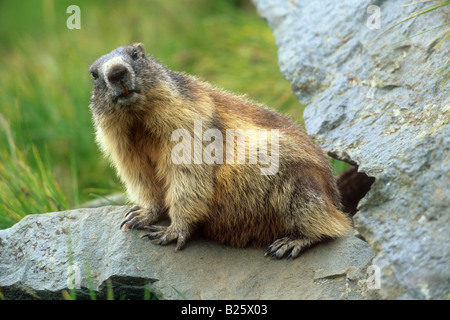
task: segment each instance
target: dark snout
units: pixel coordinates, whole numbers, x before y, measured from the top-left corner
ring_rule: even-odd
[[[127,74],[129,73],[127,68],[123,65],[116,65],[110,69],[107,76],[108,80],[111,84],[116,84],[125,83],[129,75]]]
[[[115,99],[126,98],[132,93],[134,92],[134,81],[132,72],[123,64],[116,64],[111,67],[106,73],[106,77],[113,92]]]

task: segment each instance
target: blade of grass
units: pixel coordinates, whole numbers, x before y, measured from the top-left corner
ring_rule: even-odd
[[[106,196],[94,193],[89,193],[89,195],[98,199],[103,199],[107,201],[112,205],[121,205],[123,204],[119,203],[118,202],[111,199]]]
[[[71,166],[70,164],[71,169],[72,181],[72,192],[74,207],[78,208],[80,204],[79,188],[78,177],[78,173],[76,161],[75,156],[72,152],[71,154],[70,160]]]
[[[86,275],[90,297],[91,300],[96,300],[96,296],[94,288],[94,284],[93,282],[91,270],[89,262],[86,258],[85,261],[85,265]]]
[[[419,16],[437,9],[450,4],[450,1],[445,1],[445,2],[422,9],[414,12],[409,16],[389,27],[370,41],[369,40],[368,45],[370,45],[382,35],[391,30],[402,23],[403,23],[413,18],[415,18]]]
[[[181,296],[184,300],[188,300],[188,298],[182,293],[173,286],[172,287],[176,292],[177,294]]]
[[[69,209],[69,206],[64,195],[52,174],[49,166],[44,164],[37,148],[33,144],[32,149],[33,159],[37,169],[33,169],[27,164],[25,155],[14,145],[10,147],[13,152],[10,152],[4,149],[0,151],[0,228],[6,228],[17,222],[27,214],[57,211]]]
[[[71,232],[69,224],[66,228],[67,232],[67,238],[68,258],[68,266],[73,268],[74,266],[74,260],[73,256],[74,254],[72,245]],[[67,295],[66,299],[75,300],[76,300],[76,295],[75,284],[70,288],[69,289],[69,295]],[[64,291],[63,294],[64,296]]]
[[[403,40],[398,41],[391,44],[390,46],[393,46],[402,42],[405,41],[409,40],[413,38],[421,35],[432,31],[443,27],[449,25],[450,25],[450,21],[449,23],[443,24],[424,31],[406,38]],[[446,36],[445,38],[447,38]]]

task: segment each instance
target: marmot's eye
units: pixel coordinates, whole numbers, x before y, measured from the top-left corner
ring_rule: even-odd
[[[138,57],[138,53],[136,49],[133,50],[131,55],[133,59],[137,59]]]
[[[97,71],[91,71],[91,74],[94,80],[96,80],[98,78],[98,74]]]

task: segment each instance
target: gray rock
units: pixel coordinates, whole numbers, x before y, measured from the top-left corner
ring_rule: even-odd
[[[106,297],[109,283],[115,298],[140,299],[144,297],[145,287],[150,287],[151,292],[161,299],[377,299],[377,290],[369,290],[370,274],[365,273],[374,255],[369,245],[352,234],[337,240],[317,245],[293,261],[269,259],[263,256],[263,249],[257,248],[236,249],[198,238],[193,238],[182,252],[175,252],[173,245],[159,246],[139,237],[144,231],[119,231],[119,224],[127,207],[116,206],[93,209],[83,209],[28,216],[9,229],[0,230],[0,286],[6,299],[62,299],[62,291],[69,291],[68,286],[75,283],[77,299],[90,299],[90,288],[99,300]]]
[[[449,232],[450,212],[449,167],[450,129],[448,125],[450,110],[450,82],[444,83],[444,76],[435,71],[448,63],[450,44],[448,40],[436,46],[437,41],[432,41],[441,30],[419,34],[436,26],[448,23],[450,5],[408,21],[381,35],[383,30],[429,4],[402,6],[405,1],[333,0],[311,1],[254,0],[260,15],[266,19],[273,30],[279,50],[280,69],[286,79],[290,81],[294,92],[300,102],[308,104],[304,114],[306,129],[330,155],[358,166],[360,171],[376,178],[371,190],[360,204],[355,220],[357,229],[377,253],[373,263],[381,269],[381,296],[388,299],[450,299],[450,241]],[[365,24],[370,15],[366,11],[369,5],[378,5],[381,10],[381,30],[369,29]]]

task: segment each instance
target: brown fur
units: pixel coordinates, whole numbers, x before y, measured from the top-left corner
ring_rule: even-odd
[[[122,225],[150,230],[148,237],[157,243],[164,244],[177,240],[177,249],[181,249],[193,231],[197,229],[210,239],[237,247],[243,247],[251,244],[266,246],[276,241],[266,252],[279,258],[289,251],[294,258],[303,248],[328,237],[337,237],[351,229],[351,220],[340,211],[339,193],[326,156],[302,130],[299,126],[281,114],[246,99],[213,87],[190,76],[171,71],[145,54],[141,44],[125,47],[121,47],[96,61],[90,68],[96,78],[90,105],[97,130],[97,140],[103,150],[110,158],[127,189],[130,199],[138,205],[127,213]],[[250,164],[248,157],[245,164],[227,164],[225,160],[226,146],[226,129],[279,129],[279,169],[275,175],[264,175],[260,173],[261,163]],[[171,133],[178,129],[186,129],[194,137],[194,121],[202,120],[203,132],[211,128],[219,129],[223,134],[224,164],[174,164],[170,153],[178,141],[171,141]],[[170,227],[153,226],[166,211],[171,221]],[[122,65],[127,67],[124,77],[117,81],[111,74]],[[124,93],[135,90],[135,94],[128,96]],[[210,142],[205,141],[201,143],[204,149]]]

